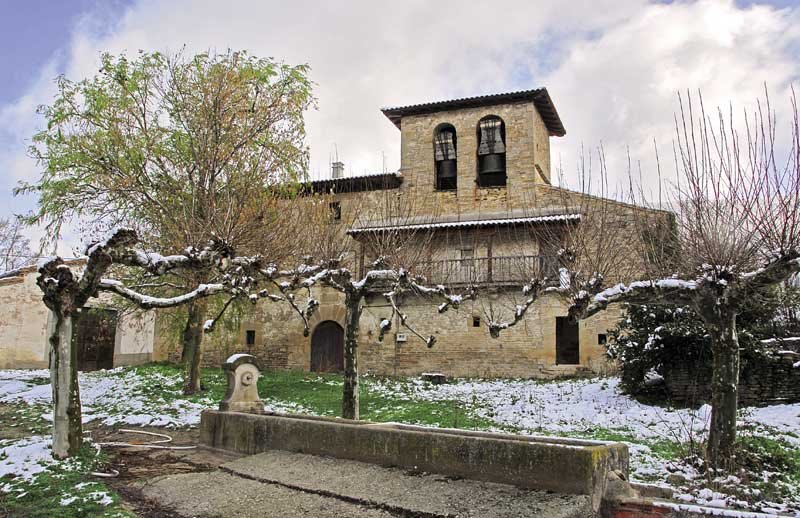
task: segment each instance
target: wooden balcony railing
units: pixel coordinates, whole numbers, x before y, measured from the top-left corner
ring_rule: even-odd
[[[514,256],[512,257],[500,257],[446,260],[434,261],[418,264],[413,270],[415,274],[425,276],[431,284],[481,285],[491,284],[502,285],[525,283],[533,278],[547,277],[551,283],[558,284],[558,259],[553,256]]]

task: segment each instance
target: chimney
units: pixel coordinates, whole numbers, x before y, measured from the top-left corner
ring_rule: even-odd
[[[342,178],[344,173],[344,166],[343,162],[337,161],[331,164],[332,178],[335,179]]]

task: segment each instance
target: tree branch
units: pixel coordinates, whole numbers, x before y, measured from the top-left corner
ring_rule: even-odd
[[[111,279],[102,279],[98,286],[98,290],[112,292],[136,304],[143,309],[162,308],[167,308],[176,306],[204,297],[210,296],[225,291],[227,287],[223,284],[201,284],[195,289],[189,292],[175,297],[165,298],[153,297],[139,293],[124,286],[121,282]]]

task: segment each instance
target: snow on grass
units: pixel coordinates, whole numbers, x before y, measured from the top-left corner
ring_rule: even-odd
[[[373,389],[395,395],[404,394],[427,400],[455,400],[476,405],[476,413],[493,420],[500,425],[528,432],[547,431],[551,433],[581,432],[597,428],[616,430],[645,439],[673,438],[676,434],[685,437],[690,433],[700,433],[705,427],[710,415],[710,407],[705,406],[695,411],[689,410],[674,411],[659,407],[644,405],[619,392],[619,378],[606,378],[587,380],[574,380],[543,383],[530,380],[494,380],[460,381],[451,384],[433,385],[416,379],[400,384],[387,380],[373,384]]]
[[[363,410],[379,420],[385,409],[392,420],[416,422],[420,411],[429,417],[440,414],[445,426],[463,426],[538,435],[560,435],[625,442],[630,447],[632,479],[670,487],[685,503],[747,507],[749,503],[739,498],[744,494],[752,504],[749,509],[800,510],[800,497],[774,497],[778,502],[759,497],[758,488],[746,493],[745,484],[731,483],[731,487],[739,486],[738,496],[707,494],[703,477],[698,465],[687,462],[686,444],[705,439],[711,408],[706,405],[697,409],[676,409],[644,404],[621,393],[618,377],[544,382],[532,380],[459,380],[445,385],[435,385],[416,378],[384,378],[365,376],[362,390]],[[225,379],[221,371],[205,371],[203,382],[211,388],[203,394],[187,397],[182,394],[182,375],[178,369],[153,365],[139,368],[125,368],[79,374],[85,421],[94,420],[106,425],[140,425],[179,427],[197,425],[202,409],[217,407],[224,391]],[[295,413],[325,413],[334,386],[341,387],[341,377],[304,376],[297,383],[309,387],[298,400],[296,392],[278,394],[275,387],[263,393],[267,410]],[[794,445],[800,445],[800,404],[745,409],[741,418],[741,428]],[[0,403],[26,403],[25,408],[42,411],[48,419],[51,399],[48,371],[0,371]],[[13,468],[15,473],[35,473],[39,466],[48,466],[45,438],[32,438],[15,442],[7,457],[30,458]],[[454,412],[454,402],[470,414],[453,425],[445,418]],[[786,486],[782,494],[800,493],[795,486]],[[281,376],[267,373],[271,383],[277,383]],[[404,404],[407,412],[398,414],[397,409]],[[12,443],[5,442],[0,447],[8,448]]]
[[[177,427],[198,425],[201,411],[214,403],[208,399],[199,401],[189,401],[181,399],[181,376],[166,375],[154,370],[127,370],[118,368],[114,370],[79,373],[79,380],[84,422],[99,420],[106,425],[127,425]],[[52,397],[50,384],[36,385],[29,384],[21,390],[0,396],[0,403],[51,404]],[[0,371],[0,383],[11,378],[15,384],[41,376],[41,371],[31,371],[27,378],[18,371]],[[49,414],[44,414],[43,418],[50,419]]]
[[[377,378],[369,382],[370,389],[388,397],[420,399],[430,401],[457,401],[472,409],[472,413],[495,422],[498,430],[535,435],[563,435],[625,442],[629,446],[632,479],[669,488],[685,502],[726,507],[733,506],[758,510],[800,511],[800,487],[786,487],[781,502],[759,500],[757,491],[750,492],[752,504],[737,496],[743,488],[737,483],[726,484],[732,491],[728,494],[709,492],[701,472],[685,458],[688,443],[698,444],[706,438],[711,408],[705,405],[697,409],[674,409],[644,404],[622,393],[617,378],[603,378],[544,382],[532,380],[456,380],[451,384],[436,385],[414,378],[403,380]],[[747,409],[740,419],[740,426],[783,441],[789,445],[800,444],[800,403]]]
[[[153,426],[170,428],[198,426],[202,410],[217,407],[222,397],[212,393],[198,395],[188,398],[182,393],[183,381],[181,372],[173,370],[160,370],[156,367],[139,368],[120,368],[78,374],[84,422],[98,421],[105,425]],[[35,384],[49,378],[49,370],[32,371],[0,370],[0,403],[25,403],[29,405],[52,405],[51,384]],[[295,403],[267,399],[265,408],[271,411],[300,413],[309,411]],[[44,412],[41,417],[47,420],[52,420],[51,412]]]
[[[57,462],[52,456],[50,448],[51,439],[40,436],[33,436],[17,440],[6,440],[0,441],[0,479],[9,475],[28,481],[33,480],[36,475],[45,471],[48,466]],[[0,484],[1,491],[6,485]]]

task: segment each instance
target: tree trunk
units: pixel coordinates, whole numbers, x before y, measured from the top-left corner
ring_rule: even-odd
[[[348,419],[359,420],[359,414],[358,350],[357,345],[362,296],[348,293],[345,300],[346,312],[344,358],[344,379],[342,409],[342,417]]]
[[[53,429],[53,442],[52,447],[54,457],[62,459],[77,453],[82,444],[81,404],[80,400],[77,369],[77,349],[72,342],[72,317],[51,310],[48,333],[50,346],[50,369],[53,405],[54,410]]]
[[[185,366],[184,394],[193,394],[201,391],[200,372],[200,368],[202,356],[202,348],[203,328],[207,305],[205,300],[199,299],[188,304],[187,309],[188,316],[186,325],[182,335],[182,356]]]
[[[709,326],[711,331],[713,358],[712,383],[712,406],[711,423],[707,453],[710,467],[730,471],[734,466],[739,374],[739,345],[736,327],[736,313],[728,312],[722,314],[714,326]]]

